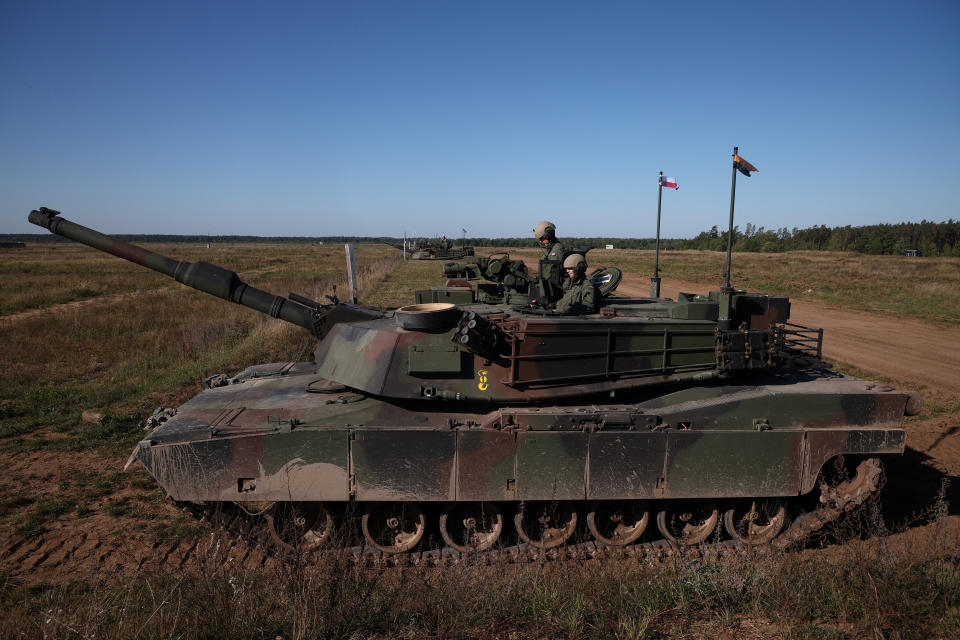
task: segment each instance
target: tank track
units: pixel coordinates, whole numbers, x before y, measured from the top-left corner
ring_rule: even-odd
[[[884,475],[881,461],[875,457],[860,461],[852,477],[832,485],[821,479],[820,486],[819,508],[799,514],[772,542],[760,545],[747,545],[735,540],[725,540],[680,547],[664,539],[635,543],[624,546],[609,546],[593,541],[570,544],[550,549],[540,549],[524,543],[477,552],[462,552],[448,547],[390,554],[364,545],[304,551],[315,556],[335,556],[338,560],[359,567],[437,567],[467,565],[517,564],[550,561],[582,561],[609,558],[628,558],[651,562],[659,562],[676,555],[708,557],[741,553],[748,549],[757,552],[784,551],[799,546],[832,522],[866,502],[882,488]],[[292,552],[277,545],[265,525],[265,519],[252,516],[234,505],[181,503],[181,508],[212,527],[223,530],[257,547],[268,549],[279,559]]]

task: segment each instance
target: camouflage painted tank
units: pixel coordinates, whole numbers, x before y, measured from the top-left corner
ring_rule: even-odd
[[[204,505],[240,504],[248,519],[263,523],[282,545],[323,546],[339,522],[362,513],[360,527],[367,547],[390,553],[406,553],[430,538],[424,534],[435,526],[448,548],[471,552],[519,540],[539,549],[561,546],[582,533],[607,548],[658,539],[684,545],[723,537],[750,544],[785,544],[804,536],[878,488],[879,457],[904,452],[903,416],[920,410],[917,394],[834,373],[820,363],[822,331],[790,324],[788,298],[731,290],[665,300],[606,297],[596,313],[570,317],[527,306],[476,302],[477,290],[464,281],[418,292],[418,304],[388,312],[340,302],[320,304],[299,296],[278,297],[245,284],[234,272],[203,262],[178,262],[67,221],[48,208],[31,212],[30,221],[51,231],[166,274],[187,285],[298,325],[319,338],[313,361],[255,365],[233,377],[213,376],[208,388],[169,414],[132,453],[175,501]],[[841,457],[852,471],[846,479],[834,482],[830,472]]]
[[[401,250],[405,250],[413,260],[457,260],[473,256],[475,251],[473,246],[455,246],[453,242],[445,237],[439,238],[427,238],[410,241],[406,246],[390,242],[384,242]]]

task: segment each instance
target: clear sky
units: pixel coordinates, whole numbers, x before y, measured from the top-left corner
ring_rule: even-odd
[[[960,218],[960,2],[542,2],[498,1],[174,2],[0,0],[0,233],[40,232],[25,220],[30,209],[49,205],[77,222],[111,233],[299,235],[420,235],[523,236],[542,218],[553,220],[562,236],[653,237],[658,170],[678,179],[679,191],[664,192],[663,236],[684,238],[728,221],[732,146],[760,172],[737,182],[737,223],[776,228]]]

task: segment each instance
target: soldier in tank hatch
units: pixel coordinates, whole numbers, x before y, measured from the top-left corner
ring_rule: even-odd
[[[587,265],[584,255],[577,253],[572,253],[564,260],[563,266],[567,276],[563,284],[564,295],[557,302],[555,307],[558,312],[566,314],[578,314],[593,313],[598,309],[599,295],[596,287],[590,279],[586,278],[586,271]]]
[[[561,261],[565,251],[564,247],[555,236],[556,226],[551,222],[545,220],[538,223],[533,231],[536,239],[544,248],[544,253],[540,260]],[[540,277],[557,282],[562,278],[563,274],[557,274],[550,272],[538,274]]]

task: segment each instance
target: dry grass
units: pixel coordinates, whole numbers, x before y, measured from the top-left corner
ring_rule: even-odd
[[[940,322],[957,323],[960,318],[960,258],[907,258],[899,256],[875,256],[852,253],[803,251],[777,254],[736,253],[733,257],[732,283],[740,288],[824,301],[851,309],[858,309]],[[662,277],[721,284],[726,255],[718,252],[672,251],[661,253]],[[589,253],[591,264],[617,266],[629,273],[652,273],[654,254],[649,251],[616,251],[596,250]]]
[[[425,289],[443,284],[442,269],[444,262],[427,260],[407,260],[396,264],[396,267],[373,285],[365,296],[365,300],[368,304],[384,308],[394,308],[414,303],[414,290]]]
[[[680,557],[654,564],[629,559],[519,565],[502,562],[492,566],[460,566],[443,569],[356,569],[337,556],[288,555],[285,562],[262,568],[213,561],[206,571],[142,572],[118,581],[102,575],[58,585],[26,584],[10,579],[0,582],[0,602],[7,613],[0,621],[2,637],[95,638],[479,638],[715,638],[725,633],[737,638],[952,638],[960,634],[960,568],[956,532],[946,530],[941,519],[928,527],[920,545],[910,544],[895,536],[823,551],[786,554],[734,554],[691,561]],[[221,548],[215,536],[201,545],[215,557]]]
[[[848,308],[947,323],[960,323],[960,258],[908,258],[900,256],[877,256],[846,252],[797,251],[786,253],[734,253],[732,261],[732,284],[739,288],[823,301]],[[726,253],[703,251],[662,251],[660,257],[661,276],[665,279],[710,283],[717,289],[722,282],[726,261]],[[615,266],[630,274],[652,275],[655,257],[654,251],[593,249],[587,254],[590,267]],[[536,249],[507,249],[513,257],[538,259],[540,254]],[[480,248],[478,255],[505,249]]]
[[[34,290],[41,311],[0,319],[4,348],[0,379],[0,417],[5,418],[0,435],[43,436],[44,430],[69,431],[85,408],[125,416],[132,425],[159,405],[177,405],[201,389],[202,379],[219,372],[234,373],[251,364],[309,358],[314,339],[301,329],[192,290],[151,271],[89,249],[57,245],[19,253],[21,260],[4,262],[3,290],[9,280],[19,282],[25,290]],[[293,291],[321,301],[336,283],[345,295],[343,245],[249,245],[221,246],[214,250],[160,245],[147,248],[179,258],[215,260],[228,268],[241,264],[240,275],[250,284],[282,295]],[[361,297],[392,269],[400,254],[391,248],[372,245],[357,247],[358,277]],[[84,303],[60,304],[63,291],[78,291],[84,283],[98,282],[104,273],[110,281],[124,283],[128,293],[99,289]],[[44,272],[56,272],[57,287],[43,289]]]
[[[750,555],[653,565],[630,561],[418,570],[358,571],[330,558],[295,556],[271,569],[211,561],[207,571],[141,572],[132,576],[88,575],[54,585],[0,575],[0,637],[53,638],[469,638],[713,638],[726,631],[738,638],[943,638],[960,636],[960,567],[957,532],[944,528],[942,514],[934,514],[926,537],[891,537],[800,554]],[[221,371],[232,373],[250,364],[306,358],[314,342],[306,332],[168,282],[164,277],[82,247],[60,245],[0,254],[3,314],[36,309],[39,313],[0,321],[4,349],[0,371],[0,452],[8,463],[30,449],[124,452],[143,434],[136,423],[158,405],[177,405],[197,392],[204,377]],[[951,259],[914,260],[834,254],[735,255],[735,284],[810,296],[855,295],[856,304],[955,322],[957,295],[932,310],[908,309],[907,298],[927,304],[957,284],[959,263]],[[93,468],[74,472],[60,486],[36,485],[24,477],[0,499],[0,525],[35,535],[51,522],[64,523],[95,510],[117,518],[118,528],[149,520],[163,507],[149,478]],[[237,245],[217,247],[216,256],[202,247],[150,246],[180,259],[204,259],[236,270],[251,284],[282,294],[293,291],[318,299],[343,279],[343,246]],[[400,253],[388,247],[359,247],[361,301],[389,308],[412,302],[412,290],[441,283],[441,261],[400,263]],[[663,256],[664,276],[718,282],[723,255],[673,251]],[[612,264],[636,273],[652,269],[652,252],[592,251],[592,264]],[[81,426],[79,412],[91,408],[106,411],[109,419],[97,427]],[[157,536],[185,536],[180,520],[155,520]],[[878,522],[865,522],[857,537],[881,533]],[[219,534],[209,534],[208,553],[217,554]],[[89,303],[54,306],[80,298]]]
[[[47,308],[51,305],[131,292],[182,288],[165,276],[79,244],[33,245],[14,251],[0,251],[0,317],[31,309]],[[144,248],[179,260],[212,262],[233,270],[250,283],[282,295],[288,293],[280,288],[288,283],[311,289],[344,273],[345,258],[343,244],[267,244],[261,243],[215,244],[208,250],[205,245],[154,243],[144,243]],[[357,248],[358,263],[362,266],[385,261],[392,262],[400,259],[400,253],[391,247],[376,245],[362,245]]]

